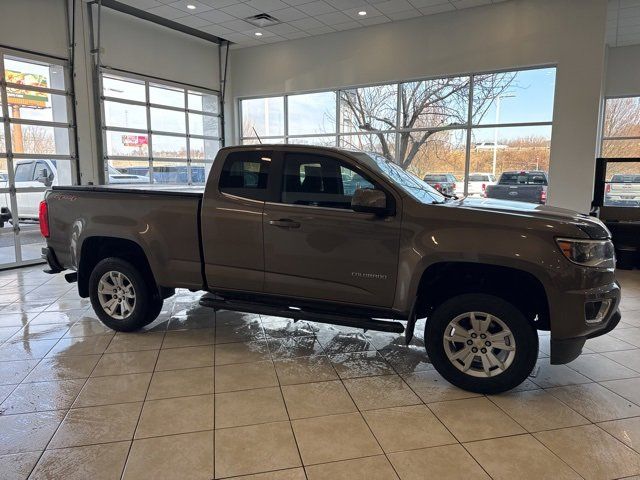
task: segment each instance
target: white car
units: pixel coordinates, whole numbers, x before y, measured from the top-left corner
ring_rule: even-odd
[[[59,162],[55,160],[45,159],[41,160],[19,160],[15,162],[15,189],[23,189],[23,191],[18,190],[16,197],[20,219],[38,220],[40,202],[44,196],[43,188],[61,185],[69,185],[73,184],[72,174],[69,161]],[[109,183],[149,183],[149,177],[137,175],[124,174],[110,166],[109,171]],[[0,229],[11,218],[9,194],[0,194]],[[2,186],[8,182],[0,182]]]
[[[469,175],[468,196],[480,196],[484,197],[487,186],[496,184],[496,179],[495,175],[488,173],[472,173]],[[461,195],[464,193],[464,180],[456,183],[456,192]]]

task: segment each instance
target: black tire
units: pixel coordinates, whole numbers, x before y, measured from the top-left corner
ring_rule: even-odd
[[[425,344],[428,356],[435,368],[447,381],[462,389],[483,394],[495,394],[512,389],[526,380],[535,366],[538,356],[538,336],[535,328],[518,308],[501,298],[484,294],[464,294],[452,298],[439,305],[428,319],[425,328]],[[445,349],[444,337],[450,322],[468,312],[482,312],[498,318],[511,332],[515,341],[515,349],[510,365],[494,376],[474,376],[461,370],[449,358]],[[472,355],[472,369],[480,370],[482,366],[481,357]],[[497,355],[510,355],[506,350],[490,348],[490,353]],[[447,344],[459,349],[455,352],[465,349],[465,342]],[[484,342],[476,337],[472,341]],[[459,364],[464,363],[459,359]]]
[[[101,261],[94,267],[89,279],[89,289],[90,299],[94,310],[100,320],[107,326],[116,331],[129,332],[138,330],[154,321],[160,312],[163,302],[156,286],[150,284],[146,277],[136,266],[120,258],[110,257]],[[113,313],[124,318],[115,318],[102,306],[100,299],[99,284],[103,276],[110,272],[118,272],[126,277],[126,285],[132,287],[135,297],[135,301],[130,311],[123,314],[122,310]]]

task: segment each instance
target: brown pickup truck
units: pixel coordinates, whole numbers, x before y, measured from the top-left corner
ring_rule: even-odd
[[[134,331],[155,320],[165,299],[177,288],[207,291],[200,303],[213,308],[252,312],[405,334],[407,344],[412,339],[416,318],[427,318],[425,330],[426,351],[435,368],[454,385],[477,392],[494,393],[513,388],[527,378],[538,360],[538,330],[551,331],[551,364],[566,363],[578,357],[586,339],[607,333],[619,322],[620,287],[615,280],[615,256],[608,229],[597,219],[570,211],[531,204],[487,199],[451,199],[379,155],[338,149],[288,145],[265,145],[223,148],[215,160],[204,191],[182,187],[158,189],[120,186],[53,187],[40,206],[41,229],[48,242],[43,252],[52,273],[70,269],[66,279],[77,282],[80,296],[89,297],[100,320],[117,331]]]

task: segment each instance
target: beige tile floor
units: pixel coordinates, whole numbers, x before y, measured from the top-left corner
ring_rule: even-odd
[[[62,277],[46,275],[36,268],[0,272],[0,479],[206,479],[231,477],[257,480],[390,479],[599,479],[640,478],[640,271],[618,273],[624,288],[623,322],[612,334],[589,341],[580,358],[565,367],[548,365],[549,337],[542,333],[539,364],[531,378],[515,391],[496,396],[480,396],[451,387],[431,368],[419,337],[407,348],[396,335],[301,322],[295,324],[285,319],[207,310],[198,306],[199,295],[182,291],[166,302],[160,317],[142,333],[117,334],[99,324],[89,306]]]

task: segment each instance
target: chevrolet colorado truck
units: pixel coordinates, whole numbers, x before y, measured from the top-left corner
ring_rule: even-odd
[[[619,322],[620,287],[615,280],[615,255],[608,230],[598,219],[566,210],[525,203],[476,198],[451,199],[378,154],[330,148],[289,145],[262,145],[222,148],[217,155],[204,190],[177,187],[159,190],[132,186],[52,187],[40,207],[40,225],[48,246],[42,251],[51,272],[71,271],[66,280],[77,281],[80,297],[89,297],[100,320],[116,331],[134,331],[153,321],[175,288],[207,291],[200,303],[213,308],[248,312],[401,333],[409,344],[418,318],[425,318],[425,350],[434,367],[451,383],[473,392],[494,393],[511,389],[526,379],[536,364],[538,353],[538,330],[551,332],[551,364],[568,363],[579,355],[586,339],[607,333]]]

